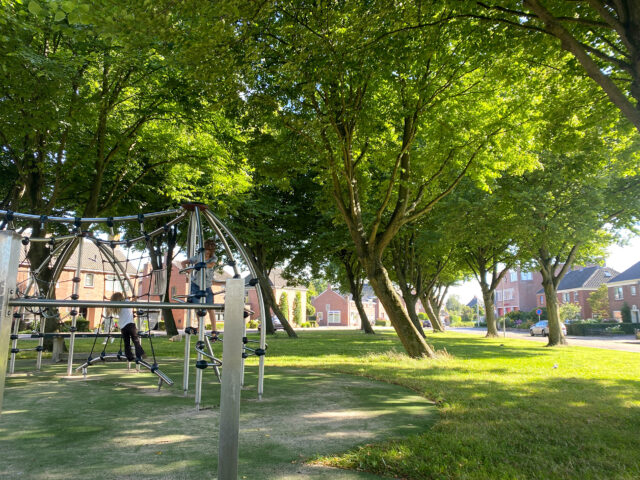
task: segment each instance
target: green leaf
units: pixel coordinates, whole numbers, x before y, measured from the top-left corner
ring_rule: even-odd
[[[75,9],[75,2],[74,2],[70,0],[65,0],[61,2],[61,7],[64,12],[69,13]]]
[[[28,5],[28,10],[33,14],[38,16],[43,14],[43,10],[42,8],[37,1],[33,0],[31,0]]]
[[[63,20],[66,16],[65,12],[61,10],[58,10],[55,15],[54,20],[54,21],[58,22]]]

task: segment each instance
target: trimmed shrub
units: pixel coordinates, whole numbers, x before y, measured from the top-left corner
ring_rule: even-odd
[[[623,324],[624,323],[631,323],[631,310],[629,305],[625,302],[624,303],[620,310]]]
[[[593,336],[619,334],[634,334],[638,326],[637,324],[627,323],[616,324],[606,323],[580,322],[566,325],[568,335],[583,336]]]
[[[76,321],[76,325],[77,331],[82,332],[90,331],[89,330],[89,321],[87,320],[83,317],[78,317]]]
[[[375,320],[375,326],[388,326],[389,324],[389,322],[387,320],[378,318],[380,319],[378,319]]]

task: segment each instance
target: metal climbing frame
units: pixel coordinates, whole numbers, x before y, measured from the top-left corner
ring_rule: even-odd
[[[74,233],[52,238],[22,238],[11,232],[13,237],[25,245],[31,242],[45,242],[51,245],[51,253],[39,267],[33,270],[35,274],[55,257],[60,259],[53,274],[53,284],[60,276],[63,269],[75,250],[79,250],[78,259],[82,258],[83,238],[93,242],[110,265],[124,291],[127,287],[133,292],[134,287],[125,268],[112,252],[115,246],[130,246],[136,242],[147,241],[188,217],[187,253],[190,258],[198,254],[202,263],[204,238],[202,221],[203,217],[216,234],[225,251],[228,260],[227,265],[233,268],[235,278],[241,278],[230,244],[234,246],[255,280],[257,275],[250,259],[242,245],[226,226],[203,204],[191,203],[182,205],[180,209],[120,217],[60,217],[25,214],[0,210],[0,216],[4,216],[0,228],[7,228],[7,233],[13,229],[13,222],[18,220],[44,223],[53,222],[74,225]],[[222,311],[224,306],[206,304],[206,298],[199,298],[199,303],[146,302],[128,302],[120,306],[114,302],[84,301],[79,300],[79,281],[81,264],[79,260],[73,280],[72,300],[55,300],[51,298],[7,298],[7,311],[19,306],[20,312],[26,307],[40,307],[43,313],[52,308],[65,306],[72,307],[71,313],[72,323],[69,339],[69,359],[66,374],[73,375],[73,353],[75,341],[76,319],[80,307],[103,307],[107,306],[148,309],[150,304],[156,309],[187,309],[183,390],[187,393],[188,389],[190,350],[190,334],[193,330],[191,310],[197,310],[199,343],[205,339],[204,322],[205,308]],[[106,224],[113,235],[113,228],[117,223],[139,221],[141,234],[134,238],[115,241],[96,238],[85,230],[93,223]],[[264,379],[265,328],[261,328],[259,354],[258,397],[262,399]],[[144,232],[143,220],[174,215],[176,216],[161,227],[149,232]],[[201,404],[202,370],[197,368],[196,379],[196,407]],[[44,333],[44,321],[41,322],[36,368],[40,368]],[[260,305],[264,305],[262,292],[256,282],[249,285],[255,286]],[[14,372],[15,354],[12,354],[10,373]],[[11,324],[12,318],[2,314],[3,322]],[[265,313],[261,307],[261,325],[265,324]],[[2,375],[6,375],[6,365],[0,364]],[[201,283],[204,283],[204,268],[200,272]],[[241,337],[246,338],[244,321]],[[49,297],[53,296],[55,291],[52,287],[49,291]],[[17,338],[17,330],[12,339],[15,345]],[[242,373],[244,378],[244,358],[242,358]],[[202,354],[198,351],[198,360],[202,360]],[[31,287],[27,286],[27,296]],[[18,350],[14,344],[12,350]],[[17,267],[13,270],[17,275]]]

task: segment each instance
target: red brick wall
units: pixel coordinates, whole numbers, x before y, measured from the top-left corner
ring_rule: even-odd
[[[328,289],[323,292],[312,300],[312,303],[316,310],[318,325],[323,326],[349,326],[349,318],[348,314],[349,308],[348,301],[336,292]],[[329,311],[340,311],[340,323],[328,323],[328,315]],[[322,319],[318,319],[318,312],[322,313]]]

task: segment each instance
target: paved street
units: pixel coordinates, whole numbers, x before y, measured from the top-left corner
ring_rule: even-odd
[[[635,352],[640,353],[640,340],[636,340],[634,335],[622,335],[609,337],[597,336],[567,336],[569,344],[575,346],[582,346],[605,349]],[[506,336],[510,338],[516,338],[546,343],[547,338],[539,336],[531,337],[528,330],[507,330]],[[486,329],[480,328],[450,328],[450,330],[481,335],[486,335]],[[502,337],[502,330],[500,334]]]

